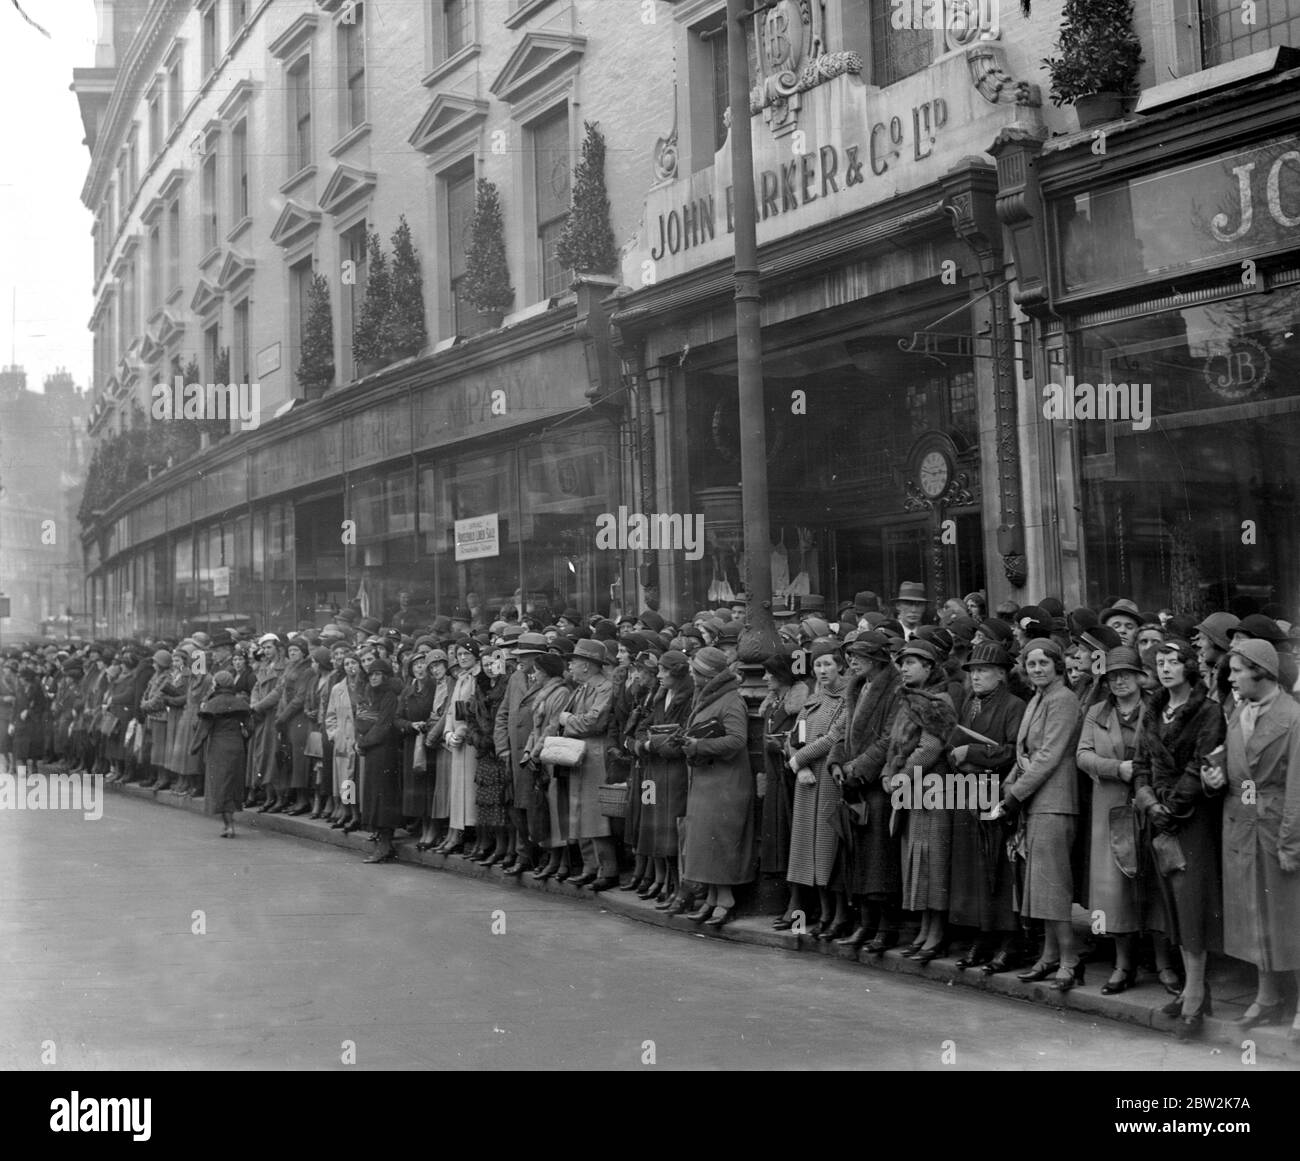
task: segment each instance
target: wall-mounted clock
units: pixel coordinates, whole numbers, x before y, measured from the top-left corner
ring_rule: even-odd
[[[956,469],[955,463],[956,449],[951,440],[940,432],[932,432],[921,437],[913,447],[908,458],[908,477],[919,493],[928,500],[935,501],[944,495],[953,479]]]

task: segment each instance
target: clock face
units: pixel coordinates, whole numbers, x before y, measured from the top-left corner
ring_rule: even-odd
[[[926,454],[919,464],[919,481],[922,492],[929,498],[936,498],[944,492],[949,480],[949,466],[945,456],[937,449]]]

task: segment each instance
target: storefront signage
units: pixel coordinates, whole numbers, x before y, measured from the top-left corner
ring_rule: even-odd
[[[346,462],[349,470],[387,460],[409,453],[411,444],[410,406],[407,399],[403,396],[345,418],[346,444]]]
[[[949,53],[929,67],[882,90],[866,85],[852,73],[837,76],[801,94],[797,129],[777,133],[762,116],[753,117],[756,216],[759,245],[866,208],[935,181],[972,151],[971,142],[991,142],[1002,127],[1016,120],[1017,104],[982,95],[973,78],[971,65],[962,53]],[[735,231],[734,185],[730,147],[726,144],[713,157],[712,165],[653,188],[647,196],[639,237],[624,259],[623,282],[640,288],[731,255],[734,248],[728,236]]]
[[[1238,337],[1214,350],[1205,361],[1202,372],[1205,383],[1217,396],[1228,401],[1242,400],[1256,393],[1267,381],[1270,369],[1270,356],[1266,347],[1253,339]]]
[[[455,521],[455,559],[458,561],[499,556],[500,552],[498,521],[498,512]]]
[[[1160,276],[1240,260],[1243,264],[1242,281],[1247,287],[1258,284],[1252,263],[1256,258],[1300,245],[1300,138],[1292,136],[1239,152],[1178,167],[1062,200],[1053,208],[1062,262],[1062,290],[1070,293],[1132,283],[1135,278]]]
[[[256,353],[256,372],[259,379],[264,378],[280,368],[281,362],[281,344],[277,342]]]
[[[215,598],[228,597],[230,593],[230,569],[226,566],[221,566],[211,570],[212,582],[212,596]]]

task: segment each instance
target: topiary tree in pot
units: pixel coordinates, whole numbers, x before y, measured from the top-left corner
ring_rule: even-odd
[[[1042,61],[1050,73],[1050,95],[1053,105],[1074,104],[1082,129],[1119,118],[1124,110],[1124,101],[1135,91],[1137,74],[1143,60],[1141,42],[1134,29],[1132,0],[1065,0],[1057,49],[1060,55]]]
[[[353,356],[356,363],[358,378],[363,378],[389,361],[392,349],[392,287],[388,262],[377,232],[370,230],[367,241],[367,270],[366,293],[353,335]]]
[[[515,292],[510,284],[499,195],[496,185],[487,179],[479,178],[476,187],[476,204],[471,233],[471,242],[467,255],[466,298],[485,316],[493,327],[500,326],[504,314],[513,302]]]
[[[605,140],[594,122],[586,122],[580,161],[575,169],[571,207],[557,246],[557,257],[562,264],[577,274],[611,274],[619,258],[610,221],[610,205],[605,183]]]
[[[303,327],[301,356],[296,371],[296,375],[308,398],[314,398],[333,384],[335,371],[332,323],[328,280],[318,272],[313,274],[308,293],[307,315]]]
[[[410,229],[403,213],[391,237],[393,256],[391,271],[391,314],[390,329],[393,358],[400,359],[417,354],[425,345],[427,338],[420,260],[411,238]]]

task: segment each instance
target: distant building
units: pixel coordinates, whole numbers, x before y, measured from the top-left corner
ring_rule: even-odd
[[[87,398],[64,369],[46,378],[44,395],[27,389],[23,367],[5,367],[0,373],[0,593],[10,599],[10,616],[0,622],[0,643],[40,635],[43,624],[47,632],[60,637],[81,610],[83,598],[82,554],[75,517],[80,501],[89,441],[86,432]]]

